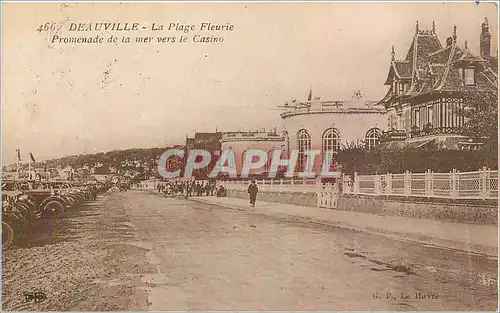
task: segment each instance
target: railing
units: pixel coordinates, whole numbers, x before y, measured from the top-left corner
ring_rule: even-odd
[[[454,127],[434,127],[430,126],[423,129],[419,129],[417,128],[410,131],[411,138],[423,137],[426,136],[444,134],[460,134],[460,128]],[[384,142],[389,141],[407,140],[407,134],[405,130],[399,130],[394,129],[383,132],[380,140]]]
[[[357,195],[374,195],[397,196],[416,197],[439,198],[462,199],[498,199],[498,171],[484,168],[482,170],[473,172],[461,172],[454,170],[448,173],[433,173],[430,170],[424,173],[414,173],[406,172],[402,174],[366,175],[360,175],[354,174],[354,180],[349,176],[344,176],[343,181],[343,193]]]
[[[431,135],[448,134],[459,134],[461,133],[460,128],[456,127],[436,127],[428,126],[430,127],[426,127],[423,129],[415,129],[410,132],[412,138],[427,136]]]
[[[316,193],[318,190],[319,182],[315,179],[302,179],[296,178],[292,179],[288,178],[289,179],[276,179],[260,180],[256,180],[260,192],[261,191],[288,192],[307,192]],[[236,190],[245,191],[248,189],[249,181],[247,180],[235,180],[233,181],[220,181],[221,184],[229,190]]]
[[[406,140],[407,138],[406,131],[404,130],[393,130],[395,129],[388,131],[382,133],[382,137],[379,139],[382,141],[387,141]]]

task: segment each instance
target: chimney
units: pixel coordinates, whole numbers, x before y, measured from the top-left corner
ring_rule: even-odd
[[[480,56],[484,59],[489,59],[491,55],[491,36],[489,32],[489,27],[487,18],[485,18],[485,20],[482,24],[482,32],[480,36]]]

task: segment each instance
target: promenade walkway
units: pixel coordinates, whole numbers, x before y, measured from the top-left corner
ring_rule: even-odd
[[[192,197],[188,199],[200,202],[238,210],[247,211],[252,214],[257,214],[292,218],[308,222],[321,224],[367,232],[386,236],[401,240],[409,240],[450,249],[457,249],[470,252],[494,256],[498,256],[498,227],[494,225],[480,225],[449,222],[427,219],[393,216],[386,216],[364,213],[308,207],[287,204],[257,201],[256,208],[250,208],[248,200],[238,198],[220,197],[206,197]]]

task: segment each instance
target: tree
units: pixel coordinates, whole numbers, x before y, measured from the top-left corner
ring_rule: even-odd
[[[495,92],[465,92],[463,98],[464,103],[468,105],[459,113],[465,117],[465,123],[462,128],[462,134],[470,138],[476,142],[484,143],[484,148],[491,152],[496,154],[498,143],[498,94]]]

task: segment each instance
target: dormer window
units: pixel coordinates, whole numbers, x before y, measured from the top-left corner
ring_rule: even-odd
[[[464,71],[464,79],[465,85],[475,85],[475,77],[474,68],[466,68]]]
[[[419,92],[421,91],[421,84],[419,81],[416,85],[416,91]]]

